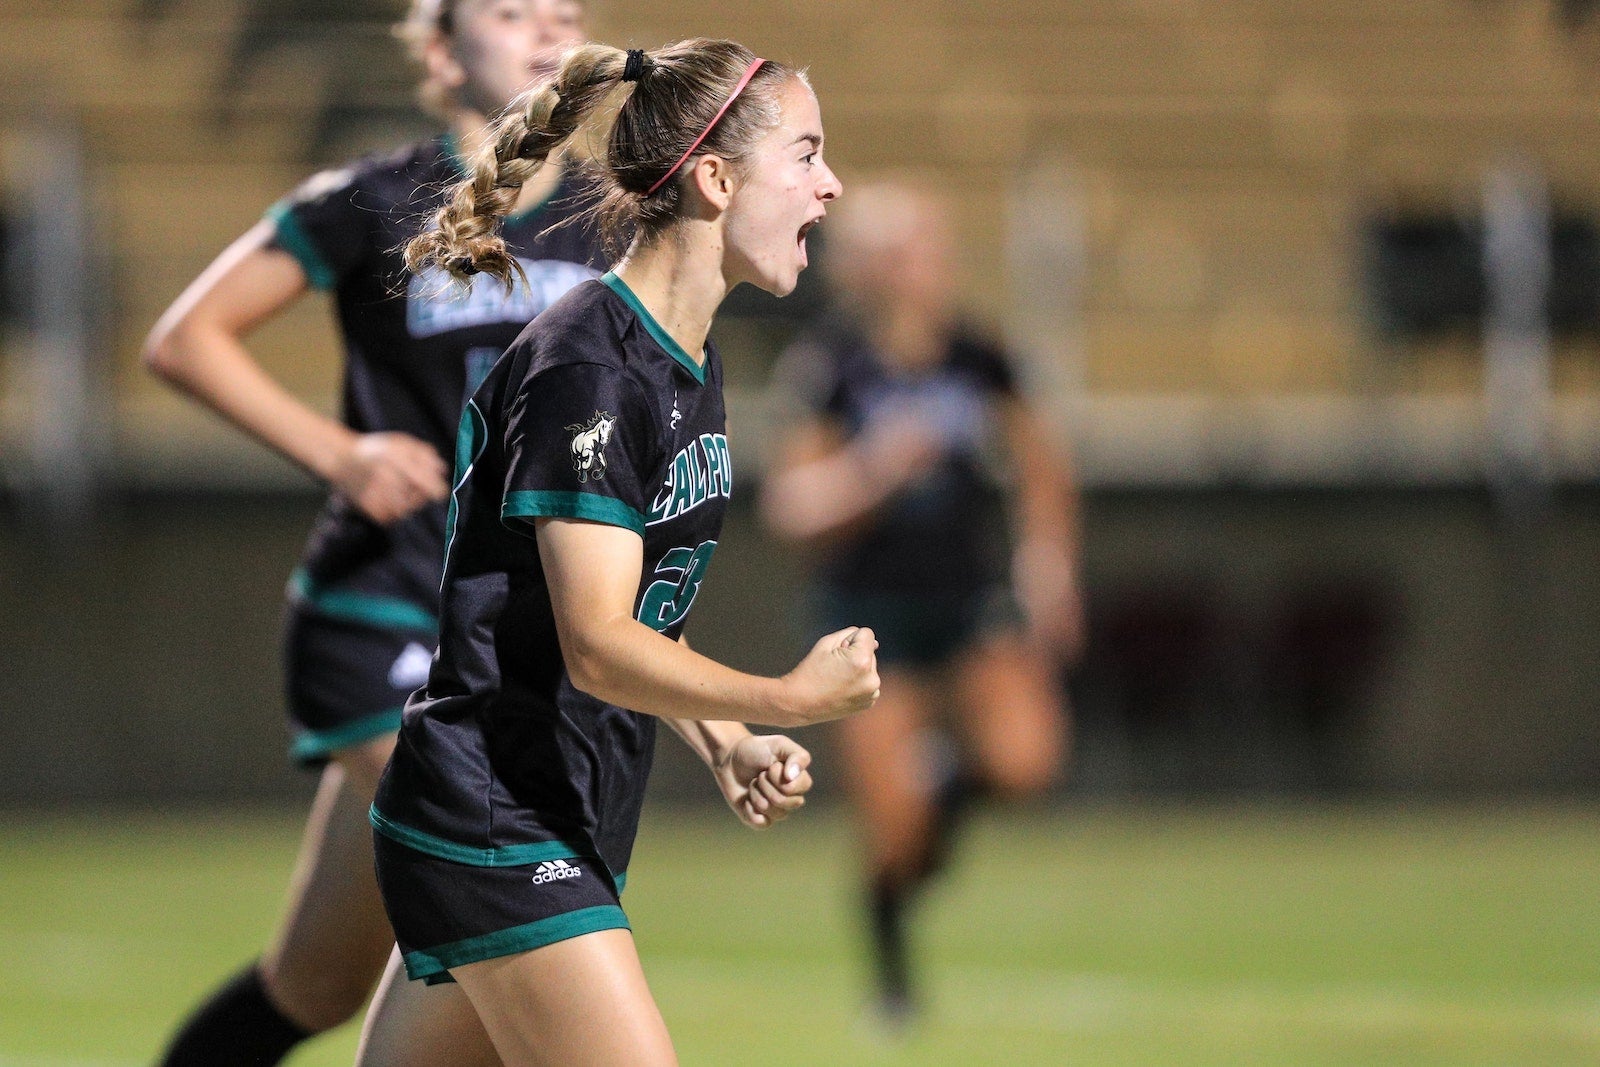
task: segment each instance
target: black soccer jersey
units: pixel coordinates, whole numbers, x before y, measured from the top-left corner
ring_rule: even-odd
[[[565,669],[534,534],[538,517],[573,517],[625,527],[644,539],[644,564],[634,605],[637,619],[670,638],[677,638],[712,558],[732,484],[718,355],[710,345],[699,366],[665,333],[621,280],[610,274],[577,288],[532,324],[469,402],[461,422],[443,589],[440,648],[427,685],[407,706],[398,746],[373,808],[374,826],[392,839],[443,858],[485,866],[509,866],[575,856],[598,857],[618,876],[626,872],[653,752],[656,718],[602,702],[574,688]]]
[[[427,225],[449,187],[464,175],[453,137],[444,135],[389,155],[314,176],[269,211],[277,246],[297,258],[313,287],[332,291],[346,350],[342,403],[344,421],[357,432],[400,431],[430,442],[448,459],[464,401],[524,326],[574,285],[599,276],[600,250],[591,232],[579,223],[544,232],[576,211],[579,187],[570,174],[544,204],[506,219],[503,236],[528,277],[509,293],[494,278],[477,277],[466,294],[439,271],[408,275],[400,255],[405,242]],[[446,505],[429,506],[393,525],[379,528],[341,498],[333,497],[319,519],[291,588],[302,603],[330,614],[379,625],[431,629],[435,627]]]
[[[848,439],[863,435],[893,420],[907,419],[936,434],[941,457],[931,470],[886,503],[879,512],[821,565],[818,579],[838,587],[863,592],[967,594],[1004,582],[1007,572],[1005,495],[998,472],[1004,459],[997,403],[1016,394],[1015,378],[1002,352],[962,330],[951,335],[942,359],[925,369],[903,370],[887,367],[863,331],[840,314],[807,333],[784,355],[776,375],[781,384],[809,413],[835,422]]]

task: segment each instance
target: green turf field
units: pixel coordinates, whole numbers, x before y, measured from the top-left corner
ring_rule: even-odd
[[[923,939],[932,1004],[925,1026],[901,1044],[887,1041],[859,1018],[861,971],[853,951],[851,849],[838,815],[816,810],[770,834],[754,834],[709,811],[655,810],[642,833],[626,900],[653,985],[686,1064],[1529,1065],[1600,1063],[1600,811],[1581,809],[1139,809],[1131,812],[1068,809],[1044,819],[980,818],[950,879],[926,903]],[[263,815],[181,820],[7,817],[0,842],[0,1067],[126,1067],[146,1063],[179,1011],[215,979],[254,952],[276,912],[294,847],[295,819]],[[350,1029],[320,1040],[291,1062],[301,1066],[349,1064],[355,1038]]]

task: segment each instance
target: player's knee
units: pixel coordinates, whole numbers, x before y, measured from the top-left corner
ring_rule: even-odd
[[[1000,799],[1008,801],[1024,801],[1037,798],[1052,789],[1065,776],[1065,753],[1055,746],[1042,746],[1012,754],[1006,759],[994,761],[986,770],[987,784]]]
[[[1024,802],[1035,798],[1048,791],[1056,779],[1056,775],[1035,771],[1024,771],[1017,768],[1009,768],[1004,771],[992,776],[990,784],[995,796],[1005,802]]]
[[[336,1028],[353,1019],[364,1003],[364,999],[353,1002],[343,1001],[337,1004],[327,1003],[318,1005],[314,1010],[306,1013],[300,1021],[302,1026],[314,1033],[323,1033]]]
[[[912,880],[922,864],[926,849],[925,835],[931,831],[928,827],[919,825],[914,830],[908,827],[905,832],[881,837],[868,843],[872,870],[879,876],[893,880]]]
[[[283,1014],[302,1028],[313,1033],[319,1033],[336,1028],[353,1018],[365,1004],[374,984],[366,975],[340,974],[328,969],[312,973],[273,972],[264,968],[263,976],[269,995]]]

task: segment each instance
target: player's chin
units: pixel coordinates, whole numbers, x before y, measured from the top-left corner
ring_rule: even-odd
[[[798,279],[801,267],[796,267],[772,272],[755,282],[758,287],[772,295],[780,298],[785,297],[794,291],[798,284]]]

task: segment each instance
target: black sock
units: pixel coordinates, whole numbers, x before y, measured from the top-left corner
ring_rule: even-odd
[[[915,871],[915,881],[920,885],[941,873],[948,864],[958,832],[973,804],[982,797],[985,787],[979,778],[956,767],[936,785],[933,800],[933,810],[924,849]]]
[[[222,986],[192,1014],[173,1039],[158,1067],[274,1067],[298,1044],[313,1035],[288,1019],[269,1001],[256,964],[252,964]]]
[[[879,874],[870,888],[870,917],[875,974],[880,999],[890,1010],[910,1008],[910,972],[906,925],[906,913],[910,900],[910,889],[900,878]]]

